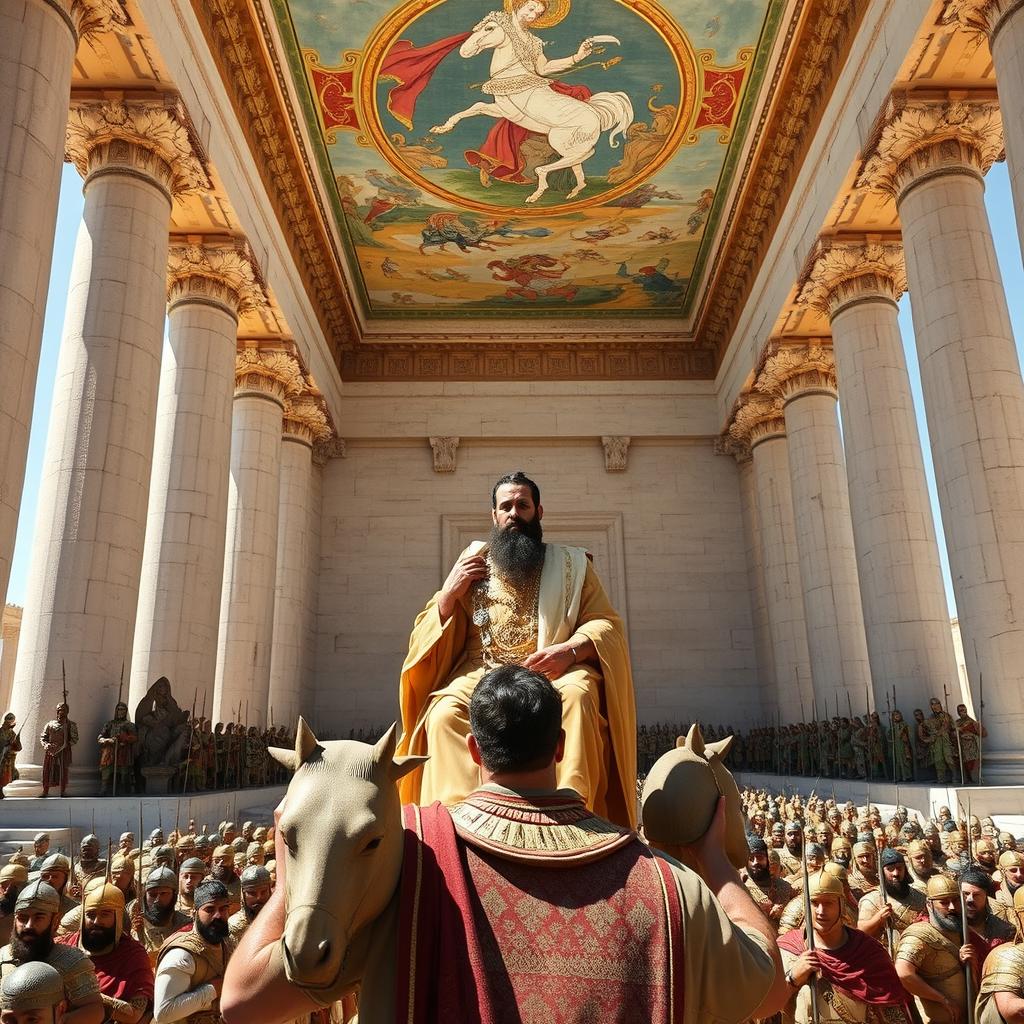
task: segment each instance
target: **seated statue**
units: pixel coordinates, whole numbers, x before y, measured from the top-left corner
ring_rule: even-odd
[[[566,740],[565,754],[558,766],[558,786],[579,792],[589,809],[629,828],[636,824],[636,716],[628,644],[622,622],[611,605],[584,549],[542,542],[540,488],[520,471],[501,478],[492,490],[492,531],[488,542],[473,542],[461,555],[443,585],[416,620],[401,677],[400,698],[403,732],[400,755],[430,755],[425,765],[404,777],[399,788],[404,803],[455,805],[478,786],[478,769],[468,755],[469,705],[475,687],[486,671],[502,664],[520,664],[549,678],[561,696]]]

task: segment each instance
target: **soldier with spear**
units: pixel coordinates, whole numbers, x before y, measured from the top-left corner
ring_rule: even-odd
[[[67,699],[66,670],[62,659],[63,701],[56,707],[56,717],[45,724],[40,738],[44,753],[42,780],[42,796],[47,797],[52,786],[59,785],[60,797],[64,796],[69,781],[72,758],[72,748],[80,741],[76,723],[69,718],[69,709]]]
[[[16,720],[15,715],[10,712],[3,717],[3,723],[0,727],[0,799],[3,799],[3,788],[15,781],[19,776],[15,765],[17,753],[23,749],[20,740],[21,728],[15,732]]]
[[[114,711],[114,718],[105,723],[97,739],[101,752],[100,756],[101,796],[117,795],[119,781],[124,788],[123,792],[131,794],[134,790],[134,760],[133,749],[138,740],[138,734],[135,724],[128,719],[128,705],[122,701],[124,673],[123,662],[117,702]]]

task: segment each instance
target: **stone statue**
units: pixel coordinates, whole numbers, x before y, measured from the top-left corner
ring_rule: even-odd
[[[17,754],[22,748],[14,714],[9,712],[4,716],[2,725],[0,725],[0,799],[3,799],[3,788],[19,778],[15,764]]]
[[[136,709],[135,718],[138,734],[137,754],[136,763],[139,768],[158,767],[176,767],[184,761],[189,737],[189,713],[178,706],[171,693],[169,679],[160,676],[152,685]]]
[[[56,707],[56,718],[47,722],[40,737],[44,752],[44,758],[42,778],[42,797],[48,796],[51,786],[57,785],[63,798],[69,780],[73,746],[79,742],[78,725],[68,717],[69,709],[67,704],[63,702]]]
[[[115,705],[114,718],[104,725],[97,739],[100,749],[101,796],[121,794],[130,794],[134,792],[134,749],[138,739],[138,735],[135,724],[128,719],[128,706],[122,700]]]

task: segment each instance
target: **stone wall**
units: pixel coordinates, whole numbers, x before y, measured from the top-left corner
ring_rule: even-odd
[[[547,539],[587,545],[612,598],[628,622],[640,721],[707,719],[748,725],[759,713],[737,467],[732,458],[716,456],[710,437],[633,437],[625,471],[607,471],[601,437],[503,439],[461,436],[453,472],[436,472],[428,438],[347,438],[347,454],[324,465],[316,691],[312,720],[344,733],[397,717],[397,682],[413,619],[440,583],[465,541],[488,532],[490,488],[499,474],[521,468],[541,484]],[[638,421],[644,418],[642,403],[635,406]]]
[[[14,671],[20,633],[23,609],[19,606],[9,604],[4,606],[0,623],[0,716],[8,710],[13,683]]]

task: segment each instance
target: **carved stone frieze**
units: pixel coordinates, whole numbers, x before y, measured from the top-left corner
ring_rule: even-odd
[[[622,472],[627,469],[628,453],[631,440],[631,436],[602,436],[601,440],[604,452],[606,472]]]
[[[297,397],[307,388],[300,364],[294,354],[282,348],[251,341],[241,343],[236,359],[235,380],[235,394],[256,393],[275,399],[283,405],[285,400]]]
[[[753,450],[760,442],[775,437],[785,436],[786,431],[783,407],[781,399],[757,394],[747,394],[740,401],[728,430],[729,437],[739,444],[744,445]]]
[[[808,305],[831,317],[841,308],[859,300],[881,296],[896,303],[907,289],[905,262],[902,244],[898,242],[854,241],[827,239],[818,241],[812,252],[802,279],[797,301],[801,305]]]
[[[783,404],[807,393],[822,393],[837,394],[837,381],[832,347],[813,341],[805,345],[789,346],[782,347],[766,360],[753,386],[758,392],[781,400]]]
[[[233,314],[258,309],[268,304],[268,298],[261,274],[248,244],[243,239],[225,242],[171,242],[168,260],[168,294],[170,306],[186,298],[205,300],[224,306]]]
[[[889,99],[876,128],[873,151],[863,164],[856,184],[900,199],[911,186],[937,173],[969,167],[981,177],[1004,152],[1001,112],[997,103],[986,100],[944,100],[916,99],[895,93]]]
[[[1024,0],[947,0],[941,18],[943,24],[955,24],[970,31],[980,32],[994,37],[1009,15],[1024,9]]]
[[[347,454],[346,443],[344,439],[333,435],[325,439],[314,443],[313,448],[313,461],[315,465],[322,466],[331,459],[338,458],[346,458]]]
[[[66,153],[84,178],[119,168],[130,174],[143,175],[153,180],[173,196],[198,192],[211,187],[203,156],[182,104],[177,98],[171,96],[144,100],[74,100],[71,105],[66,132]]]
[[[457,436],[430,436],[429,441],[433,455],[433,470],[438,473],[454,473],[456,469],[456,454],[461,439]]]

